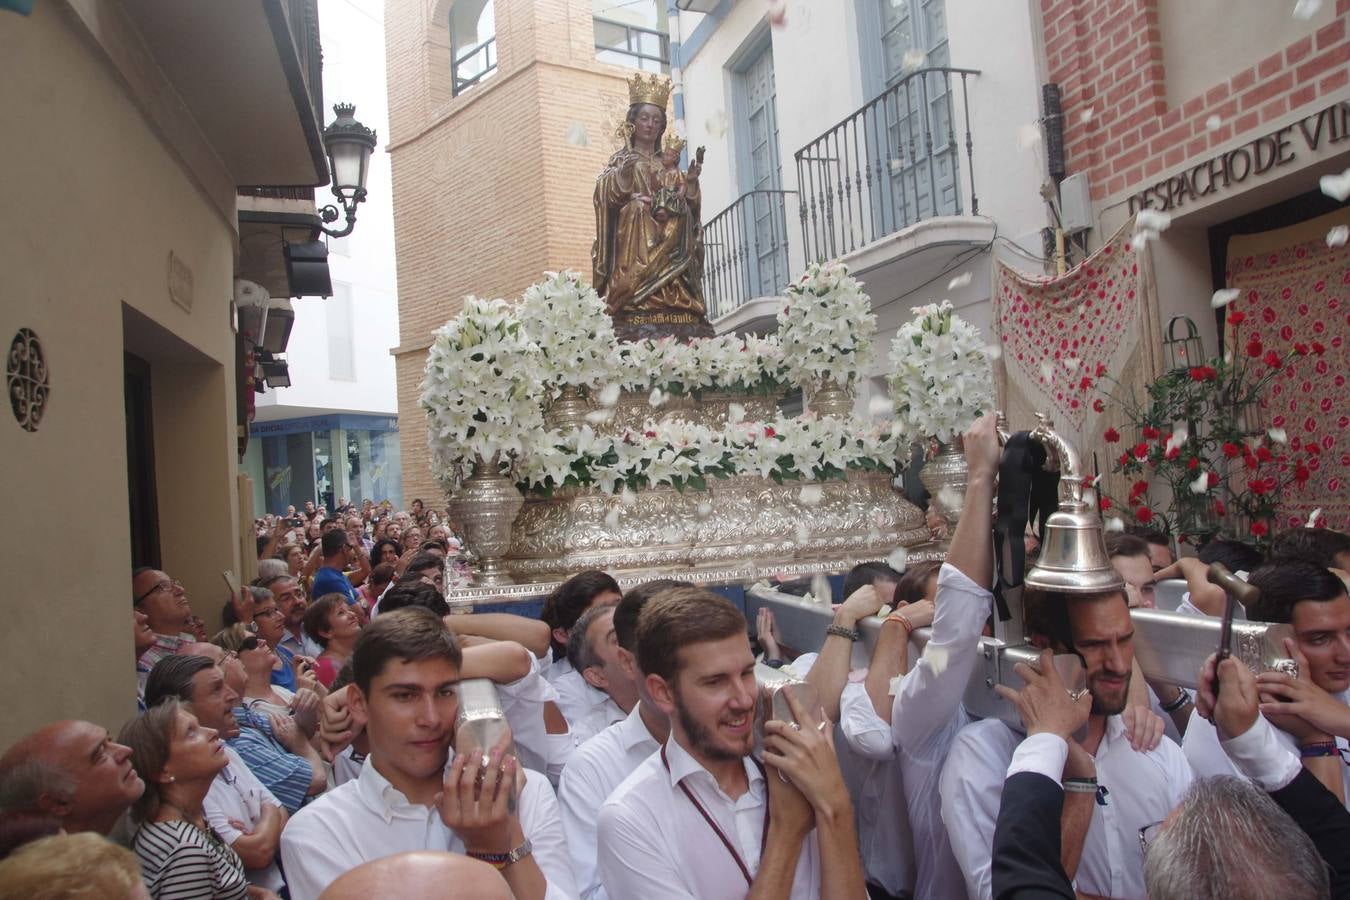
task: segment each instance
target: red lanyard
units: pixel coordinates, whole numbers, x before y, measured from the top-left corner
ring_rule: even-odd
[[[732,857],[749,886],[753,887],[753,877],[734,845],[688,787],[682,781],[677,784],[719,839]],[[761,858],[764,851],[769,824],[768,793],[766,784],[765,793],[765,807],[761,840]],[[664,767],[670,772],[665,746],[663,744],[660,752]],[[760,761],[751,759],[760,770],[761,776],[764,776],[764,769]]]

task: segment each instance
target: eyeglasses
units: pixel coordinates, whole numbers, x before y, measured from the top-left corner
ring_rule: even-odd
[[[255,618],[262,616],[271,617],[280,617],[284,615],[279,608],[274,607],[266,610],[255,610],[254,615]]]
[[[1139,838],[1142,856],[1146,857],[1149,844],[1155,839],[1165,821],[1162,820],[1145,825],[1139,828]]]
[[[183,586],[177,579],[169,579],[171,580],[157,583],[141,595],[134,600],[135,605],[139,605],[142,601],[152,594],[159,590],[170,590],[172,591],[181,590]]]

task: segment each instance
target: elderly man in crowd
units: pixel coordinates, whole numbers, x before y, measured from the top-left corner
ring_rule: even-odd
[[[148,626],[155,635],[155,643],[140,654],[137,661],[138,695],[143,696],[146,678],[158,659],[177,652],[185,644],[195,639],[187,630],[192,611],[182,584],[162,571],[144,566],[134,572],[132,578],[134,608],[146,616]]]
[[[573,576],[553,591],[545,600],[541,618],[551,628],[553,652],[550,665],[544,668],[544,675],[559,693],[558,705],[564,717],[575,726],[609,698],[605,694],[587,683],[566,658],[566,650],[571,630],[583,613],[594,606],[617,604],[623,597],[616,580],[604,572],[586,571]]]

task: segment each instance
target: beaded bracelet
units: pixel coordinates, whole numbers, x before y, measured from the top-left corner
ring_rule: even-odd
[[[855,628],[849,628],[840,625],[832,624],[826,628],[826,634],[836,636],[843,637],[855,642],[859,640],[861,636],[860,632]]]
[[[892,613],[886,617],[886,621],[894,621],[900,623],[906,630],[907,636],[912,635],[915,627],[909,619],[900,613]]]
[[[1300,745],[1300,756],[1304,758],[1326,757],[1339,755],[1339,747],[1335,741],[1326,741],[1324,742],[1316,742]]]
[[[1161,704],[1161,709],[1168,714],[1178,711],[1191,701],[1189,694],[1183,689],[1178,689],[1178,693],[1177,697],[1165,704]]]

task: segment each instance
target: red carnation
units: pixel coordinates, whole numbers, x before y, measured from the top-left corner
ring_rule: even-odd
[[[1217,515],[1222,516],[1226,514],[1226,505],[1220,500],[1216,500],[1214,503],[1214,510]]]
[[[1251,534],[1259,538],[1260,537],[1264,537],[1268,532],[1268,527],[1263,521],[1256,521],[1251,524],[1250,528]]]
[[[1282,363],[1280,356],[1273,350],[1266,352],[1263,361],[1266,366],[1272,369],[1281,369]]]
[[[1099,414],[1104,412],[1104,402],[1099,398],[1093,401],[1092,407],[1094,411]]]
[[[1212,471],[1207,474],[1207,483],[1209,487],[1214,487],[1218,485],[1220,481],[1219,475],[1215,472]]]
[[[1146,524],[1152,520],[1154,515],[1152,510],[1147,507],[1139,507],[1134,514],[1136,519],[1141,523]]]
[[[1249,357],[1254,358],[1259,358],[1265,352],[1263,344],[1259,339],[1253,338],[1246,344],[1246,352]]]
[[[1260,462],[1270,462],[1272,459],[1272,454],[1268,447],[1264,446],[1257,447],[1256,456]]]
[[[1131,499],[1135,498],[1147,492],[1150,484],[1144,480],[1139,480],[1132,485],[1131,492]]]
[[[1102,496],[1099,499],[1099,508],[1104,511],[1108,510],[1112,507],[1112,503],[1108,497]]]
[[[1118,461],[1118,463],[1122,468],[1126,466],[1130,463],[1131,459],[1130,454],[1127,452],[1122,454]]]
[[[765,425],[764,431],[765,437],[771,438],[776,436],[776,431],[770,426]]]
[[[1108,428],[1103,435],[1104,440],[1108,443],[1115,443],[1119,441],[1121,436],[1117,430],[1113,428]]]
[[[1264,495],[1267,491],[1266,483],[1264,479],[1256,479],[1258,480],[1248,482],[1248,490],[1254,495],[1259,496]]]
[[[1095,377],[1100,378],[1106,375],[1107,371],[1107,367],[1103,363],[1098,363],[1095,370]]]
[[[1146,459],[1148,454],[1148,444],[1141,442],[1135,446],[1133,452],[1134,456],[1142,460]]]
[[[1198,458],[1193,457],[1188,460],[1187,465],[1188,470],[1196,470],[1199,466],[1199,462]]]
[[[1145,440],[1153,440],[1159,438],[1161,434],[1159,430],[1151,426],[1144,426],[1142,430],[1142,435]]]
[[[649,430],[644,432],[644,436],[648,438],[657,438],[657,433],[653,430]]]
[[[1237,445],[1230,442],[1225,442],[1222,446],[1223,455],[1227,458],[1232,459],[1236,458],[1240,454],[1240,450]]]
[[[1092,378],[1085,376],[1081,378],[1079,385],[1079,390],[1086,391],[1090,389],[1092,385]]]
[[[1241,324],[1245,319],[1245,313],[1241,311],[1234,311],[1228,314],[1228,319],[1230,324],[1235,327]]]

